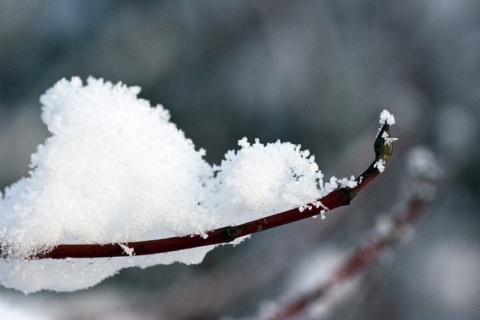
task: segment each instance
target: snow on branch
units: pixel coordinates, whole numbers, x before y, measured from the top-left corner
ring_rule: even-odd
[[[325,183],[313,156],[295,144],[278,142],[265,145],[256,140],[252,145],[245,138],[239,141],[240,150],[227,152],[221,164],[212,166],[204,161],[204,149],[196,150],[193,144],[169,119],[169,112],[159,105],[152,108],[148,101],[138,98],[139,88],[89,78],[85,86],[79,78],[60,81],[41,97],[42,118],[52,135],[33,153],[29,176],[18,181],[6,189],[0,202],[0,272],[6,276],[0,279],[2,285],[27,292],[42,290],[71,291],[89,287],[116,273],[120,269],[133,266],[143,267],[176,262],[200,263],[207,252],[222,243],[237,243],[250,234],[323,213],[347,204],[382,171],[392,151],[392,139],[388,129],[395,119],[387,110],[382,112],[380,121],[382,125],[375,141],[375,161],[357,178],[330,179]],[[124,259],[109,259],[120,256]]]

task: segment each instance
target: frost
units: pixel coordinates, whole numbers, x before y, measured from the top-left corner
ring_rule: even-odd
[[[325,212],[326,214],[326,210],[322,209],[320,212],[321,214],[321,218],[322,220],[326,219]]]
[[[398,140],[398,138],[394,138],[390,137],[388,133],[387,132],[383,132],[382,137],[387,145],[391,145],[393,142]]]
[[[387,110],[383,110],[380,115],[380,118],[379,123],[382,125],[386,124],[390,125],[394,125],[395,123],[395,119],[393,115]]]
[[[355,188],[357,185],[358,184],[356,180],[355,182],[355,178],[353,175],[349,178],[351,179],[343,178],[337,181],[340,183],[340,187],[345,188],[345,187],[350,188]]]
[[[134,249],[127,246],[129,245],[125,244],[119,244],[120,246],[124,251],[127,255],[132,256],[134,255]]]
[[[376,167],[381,174],[385,169],[385,166],[386,162],[384,160],[380,159],[379,160],[375,162],[374,167],[375,169]]]
[[[135,266],[143,268],[154,265],[180,262],[188,264],[199,263],[214,246],[198,248],[148,256],[136,256],[134,250],[128,247],[129,242],[195,234],[207,236],[206,232],[219,227],[237,224],[296,207],[305,208],[312,206],[322,208],[321,215],[328,209],[318,202],[320,198],[339,187],[355,187],[355,179],[339,179],[332,177],[326,184],[313,156],[298,145],[278,142],[263,144],[257,139],[252,145],[245,137],[238,142],[241,149],[228,151],[220,165],[212,166],[204,161],[205,150],[196,148],[169,119],[169,112],[159,105],[151,107],[149,102],[138,98],[139,88],[89,78],[85,84],[78,78],[60,81],[41,97],[42,119],[52,135],[32,155],[29,176],[21,179],[6,189],[0,200],[0,243],[4,256],[0,261],[1,284],[27,293],[42,290],[71,291],[90,287],[124,268]],[[119,243],[130,259],[98,259],[28,260],[33,255],[51,250],[56,244]],[[386,116],[387,121],[393,121],[391,116]]]

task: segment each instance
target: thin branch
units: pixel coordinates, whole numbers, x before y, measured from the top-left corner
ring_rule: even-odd
[[[260,316],[259,319],[265,320],[276,319],[274,320],[288,319],[297,315],[303,312],[313,304],[319,302],[331,293],[334,289],[354,276],[359,274],[366,268],[378,259],[381,254],[389,247],[396,243],[405,232],[424,211],[425,201],[418,199],[412,199],[404,210],[399,216],[395,218],[391,229],[381,237],[378,238],[358,250],[345,260],[343,264],[337,269],[327,282],[313,291],[307,294],[289,302],[265,317]]]
[[[359,176],[355,180],[357,184],[355,188],[343,187],[336,189],[317,201],[321,203],[320,207],[314,203],[307,205],[306,209],[295,208],[287,211],[235,226],[228,226],[213,230],[206,233],[207,237],[200,235],[192,235],[181,237],[174,237],[162,239],[124,243],[100,244],[61,244],[55,247],[49,252],[37,254],[29,258],[36,259],[96,258],[128,256],[127,250],[135,255],[148,255],[182,250],[205,246],[221,244],[230,242],[238,238],[318,215],[325,211],[348,205],[354,197],[380,174],[379,160],[383,166],[388,160],[392,152],[392,140],[389,134],[389,126],[386,122],[382,127],[376,138],[374,146],[375,154],[375,161]]]
[[[326,282],[321,285],[314,290],[284,304],[275,310],[258,316],[258,319],[267,320],[276,320],[289,319],[305,311],[314,303],[318,303],[327,297],[338,286],[364,271],[370,265],[376,261],[385,250],[398,242],[410,229],[416,220],[423,214],[428,203],[431,199],[421,195],[413,194],[402,210],[392,217],[388,229],[376,233],[370,242],[364,245],[350,255],[333,273]]]

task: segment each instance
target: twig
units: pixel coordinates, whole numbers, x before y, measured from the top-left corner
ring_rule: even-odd
[[[350,255],[333,273],[328,280],[319,286],[314,290],[284,304],[274,310],[264,314],[258,315],[258,319],[267,320],[276,320],[289,319],[305,311],[314,303],[320,302],[330,294],[337,287],[351,278],[359,274],[378,259],[383,252],[388,248],[392,246],[402,239],[415,222],[425,211],[427,205],[433,198],[435,192],[437,180],[440,173],[438,168],[432,158],[432,163],[427,164],[429,168],[414,169],[420,172],[414,172],[416,181],[415,186],[404,208],[391,218],[386,229],[375,232],[371,241],[361,247]]]
[[[339,207],[349,205],[352,199],[381,173],[383,168],[379,168],[379,162],[383,166],[388,160],[392,152],[393,147],[389,132],[389,124],[385,123],[382,127],[376,138],[374,146],[375,154],[375,161],[359,176],[355,179],[356,187],[341,187],[336,189],[320,199],[315,203],[310,204],[304,209],[296,208],[239,225],[224,227],[207,232],[207,238],[203,235],[192,235],[181,237],[175,237],[155,240],[132,242],[128,243],[128,251],[136,255],[148,255],[188,249],[231,242],[235,239],[318,215],[324,210],[332,210]],[[128,256],[125,247],[126,243],[113,243],[111,244],[61,244],[55,247],[49,252],[37,254],[29,258],[36,259],[98,258]],[[321,206],[317,206],[319,201]],[[4,252],[0,252],[1,257]]]
[[[388,232],[374,240],[365,246],[359,249],[346,259],[333,274],[328,281],[316,289],[283,305],[273,312],[269,312],[267,316],[259,316],[259,319],[266,320],[277,320],[288,319],[303,312],[313,304],[319,302],[327,296],[339,285],[362,272],[366,268],[378,259],[385,249],[395,244],[423,212],[426,202],[420,199],[412,199],[407,205],[400,215],[394,218],[393,224]]]

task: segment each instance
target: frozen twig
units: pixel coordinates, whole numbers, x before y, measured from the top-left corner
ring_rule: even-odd
[[[380,160],[383,166],[388,160],[393,150],[392,139],[389,134],[390,123],[386,119],[376,138],[374,146],[375,154],[375,161],[360,175],[355,179],[356,187],[339,187],[317,201],[304,208],[296,208],[242,224],[234,226],[229,226],[213,230],[206,233],[207,237],[200,235],[193,235],[182,237],[175,237],[155,240],[132,242],[128,243],[129,252],[133,252],[134,255],[148,255],[175,251],[230,242],[235,239],[318,215],[326,211],[350,204],[351,200],[383,171],[377,166]],[[48,252],[31,256],[32,259],[94,258],[127,256],[124,243],[114,243],[110,244],[60,244]]]

